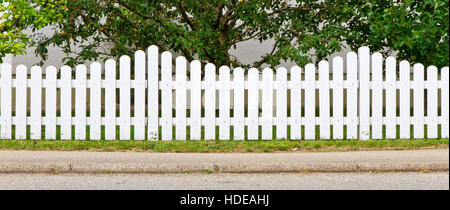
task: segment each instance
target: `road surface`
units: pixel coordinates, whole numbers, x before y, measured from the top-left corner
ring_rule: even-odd
[[[209,174],[99,174],[95,175],[91,174],[0,174],[0,190],[29,190],[72,189],[118,190],[136,189],[141,190],[235,190],[255,189],[253,190],[342,190],[346,189],[357,190],[430,190],[449,190],[449,172],[439,172],[433,173],[425,172],[421,173],[415,172],[411,172],[403,173],[306,173],[236,174],[219,173]]]

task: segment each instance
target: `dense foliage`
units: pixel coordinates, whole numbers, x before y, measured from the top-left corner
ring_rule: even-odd
[[[0,0],[0,13],[2,14],[0,17],[0,61],[7,54],[12,54],[16,55],[25,53],[25,48],[32,42],[31,37],[26,35],[24,31],[31,27],[36,30],[52,24],[63,21],[62,16],[59,12],[62,5],[66,4],[66,0],[57,0],[53,1],[39,0],[28,1],[30,0],[16,0],[12,1]]]
[[[235,66],[254,67],[258,68],[264,65],[275,66],[283,60],[290,60],[301,65],[323,58],[342,49],[346,43],[355,50],[362,45],[368,45],[375,51],[383,51],[386,55],[396,51],[399,58],[441,66],[448,65],[449,43],[448,36],[449,0],[425,0],[421,1],[407,0],[341,0],[329,1],[307,0],[207,0],[198,1],[182,0],[63,0],[57,1],[5,0],[9,5],[9,19],[1,26],[2,32],[6,32],[6,43],[2,38],[0,52],[5,53],[21,53],[26,43],[37,47],[35,52],[43,58],[47,58],[48,47],[55,45],[61,48],[67,55],[65,63],[72,65],[101,57],[115,57],[126,54],[130,55],[137,50],[142,50],[151,45],[157,45],[163,50],[170,50],[184,56],[189,60],[198,59],[218,65],[231,64]],[[273,42],[273,49],[261,58],[250,63],[244,63],[238,58],[230,54],[230,49],[239,47],[239,43],[253,39]],[[52,34],[48,35],[40,34],[30,37],[20,33],[28,27],[38,29],[46,25],[54,25]]]

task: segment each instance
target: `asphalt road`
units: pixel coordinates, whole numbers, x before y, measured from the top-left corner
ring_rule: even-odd
[[[90,174],[61,174],[57,175],[45,174],[0,174],[0,190],[20,190],[25,189],[29,190],[70,189],[123,190],[131,189],[150,190],[171,189],[188,190],[218,190],[222,189],[231,190],[243,190],[247,189],[266,190],[311,190],[315,189],[322,190],[330,189],[339,190],[349,189],[354,190],[360,189],[365,190],[398,190],[402,189],[411,190],[449,190],[449,172],[425,173],[417,173],[409,172],[407,173],[290,173],[258,174],[229,174],[225,173],[213,174],[100,174],[96,175]]]

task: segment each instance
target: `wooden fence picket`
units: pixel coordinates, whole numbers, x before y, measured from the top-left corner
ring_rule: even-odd
[[[435,66],[431,66],[427,68],[427,80],[428,84],[427,95],[427,119],[428,117],[427,124],[427,138],[430,139],[436,139],[438,136],[438,121],[437,117],[438,113],[438,70]]]
[[[45,82],[46,80],[45,97],[45,117],[46,121],[45,126],[45,139],[50,140],[55,140],[57,136],[57,132],[56,128],[57,124],[57,102],[56,98],[57,94],[57,70],[54,66],[49,66],[46,70],[46,77]]]
[[[178,57],[176,60],[176,114],[175,124],[176,126],[176,140],[186,140],[186,84],[186,73],[187,63],[186,58],[182,57]]]
[[[323,139],[330,139],[330,82],[329,74],[330,75],[329,67],[329,63],[326,61],[321,61],[319,64],[319,111],[320,121],[319,119],[320,127],[320,138]]]
[[[0,111],[1,115],[0,116],[0,128],[1,126],[0,135],[0,139],[11,139],[12,135],[12,66],[6,63],[5,64],[1,64],[0,69],[0,74],[1,78],[0,81],[2,85],[1,92],[1,97]]]
[[[259,98],[259,74],[257,69],[253,68],[249,70],[248,75],[248,118],[247,135],[247,139],[250,140],[258,140],[259,136],[259,110],[258,106]]]
[[[370,71],[370,51],[368,47],[361,47],[358,51],[358,59],[359,81],[359,123],[359,138],[362,140],[368,140],[370,137]]]
[[[279,68],[276,73],[277,88],[276,89],[276,120],[277,118],[276,125],[276,139],[287,139],[287,69],[283,68]]]
[[[86,76],[87,70],[86,66],[82,65],[78,65],[80,66],[77,66],[75,71],[76,75],[76,81],[75,79],[76,86],[75,90],[76,88],[75,97],[76,97],[75,104],[75,116],[74,120],[75,130],[75,139],[78,140],[82,140],[86,139],[86,83]]]
[[[272,69],[267,68],[263,70],[263,78],[262,85],[263,83],[262,96],[262,130],[261,137],[262,135],[262,140],[270,140],[272,139],[273,115],[273,73]]]
[[[90,122],[90,140],[101,140],[101,123],[102,125],[101,116],[101,109],[102,111],[101,104],[101,79],[102,81],[101,63],[95,62],[90,65]]]
[[[414,100],[413,105],[414,116],[413,127],[413,137],[417,139],[422,138],[424,138],[424,83],[424,66],[420,64],[415,64],[413,67],[414,87],[414,91],[413,96]]]
[[[116,61],[112,60],[107,60],[105,64],[105,140],[116,140],[116,103],[110,103],[112,102],[116,102]]]
[[[40,140],[42,136],[42,80],[42,68],[40,67],[35,66],[31,68],[31,82],[30,86],[31,92],[30,115],[31,119],[30,124],[30,139],[36,140]]]
[[[120,140],[130,140],[130,129],[131,121],[130,112],[131,108],[130,91],[131,84],[130,81],[131,63],[131,58],[128,56],[122,56],[120,59],[120,102],[119,106],[120,108],[120,119],[119,123],[120,129]]]
[[[347,130],[347,139],[358,139],[358,126],[359,122],[358,115],[358,88],[359,84],[358,79],[358,58],[356,52],[351,52],[347,54],[347,81],[349,85],[347,89],[347,115],[348,119]]]
[[[245,82],[244,74],[244,70],[241,68],[237,68],[233,70],[234,98],[234,108],[233,117],[234,125],[233,123],[234,129],[234,140],[244,140],[245,138],[245,111],[245,101],[244,80]]]
[[[441,94],[441,116],[442,120],[441,131],[441,138],[449,138],[449,102],[450,104],[449,95],[449,79],[450,81],[449,74],[449,67],[445,67],[441,69],[441,79],[442,83]]]
[[[333,139],[344,139],[344,92],[343,94],[344,88],[343,73],[344,71],[343,64],[343,60],[340,56],[333,59],[333,80],[335,84],[333,91],[333,120],[334,118],[333,127]]]
[[[383,84],[382,86],[383,80],[383,58],[381,53],[374,53],[372,56],[372,98],[371,102],[372,110],[372,129],[371,131],[372,135],[372,139],[383,139],[382,133],[383,123]]]
[[[72,69],[68,66],[63,66],[61,69],[61,83],[60,81],[61,88],[60,86],[61,95],[60,99],[61,125],[60,127],[61,137],[62,140],[68,140],[72,139],[72,82],[71,84],[72,78]]]
[[[196,60],[191,62],[190,71],[191,91],[190,114],[190,140],[201,140],[201,129],[202,125],[201,114],[201,101],[202,97],[201,80],[201,75],[202,71],[201,66],[201,61]]]
[[[161,56],[161,92],[162,102],[161,106],[162,116],[162,123],[161,121],[162,129],[162,140],[167,141],[173,139],[172,134],[172,104],[173,106],[172,99],[172,54],[169,52],[163,52]]]
[[[207,140],[213,140],[215,139],[215,135],[216,121],[215,123],[216,115],[216,82],[215,84],[216,76],[216,67],[212,64],[207,64],[205,67],[205,89],[205,118],[204,123],[205,131],[205,135],[204,139]]]
[[[159,110],[160,112],[159,103],[159,57],[158,48],[155,46],[150,46],[148,49],[148,72],[147,76],[148,85],[147,92],[148,96],[147,101],[148,101],[147,120],[148,131],[147,138],[148,140],[155,141],[159,139]]]
[[[300,67],[296,66],[291,68],[291,114],[290,139],[295,140],[301,140],[302,138],[302,70]]]
[[[397,139],[397,128],[396,130],[397,125],[396,121],[397,115],[397,91],[396,84],[397,80],[396,59],[392,57],[388,57],[386,60],[386,139]]]
[[[146,55],[144,51],[138,51],[135,53],[134,68],[134,79],[135,83],[134,92],[134,137],[135,140],[145,140],[145,128],[146,122],[145,124],[146,117],[145,110],[145,106],[146,100],[145,102],[146,94],[145,95],[146,87]]]
[[[27,137],[27,100],[27,88],[28,84],[27,79],[27,67],[24,65],[19,65],[16,69],[16,84],[22,84],[16,86],[16,110],[15,139],[26,139]]]
[[[305,79],[304,83],[305,85],[305,122],[304,120],[305,128],[305,139],[308,140],[315,140],[316,130],[316,89],[315,85],[316,79],[316,69],[314,65],[310,64],[307,64],[305,68]]]
[[[229,140],[230,138],[230,107],[230,79],[231,75],[230,72],[230,68],[226,66],[223,66],[219,68],[219,78],[220,82],[219,91],[219,139],[222,140]]]
[[[400,119],[400,138],[403,139],[410,139],[410,84],[410,66],[409,62],[405,61],[401,61],[400,64]]]

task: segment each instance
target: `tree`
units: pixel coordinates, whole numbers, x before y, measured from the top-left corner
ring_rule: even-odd
[[[36,11],[30,11],[21,6],[10,12],[15,18],[17,14],[30,14],[31,19],[38,20],[40,16],[48,17],[44,12],[51,8],[57,13],[44,23],[30,21],[22,23],[17,31],[27,28],[27,24],[34,28],[39,28],[45,25],[53,25],[53,33],[49,35],[39,34],[32,37],[25,36],[36,49],[35,53],[46,59],[48,47],[55,45],[61,48],[67,55],[63,62],[72,66],[87,61],[133,54],[137,50],[144,50],[151,45],[156,45],[163,51],[169,50],[184,56],[190,61],[196,59],[213,64],[260,68],[264,66],[276,67],[282,60],[290,60],[302,66],[310,62],[318,61],[348,45],[354,50],[363,45],[368,45],[374,51],[381,51],[387,55],[397,51],[399,58],[440,66],[448,65],[448,0],[426,0],[422,1],[406,0],[341,0],[329,1],[307,0],[204,0],[200,1],[180,0],[64,0],[50,8],[48,3],[57,1],[7,0],[11,4],[28,3]],[[244,63],[229,52],[240,43],[254,38],[260,42],[273,41],[273,48],[265,55],[249,64]]]
[[[372,51],[380,51],[387,55],[397,52],[397,59],[404,59],[409,60],[414,63],[422,63],[425,65],[435,65],[439,67],[449,66],[449,0],[404,0],[400,1],[384,0],[370,0],[360,6],[354,16],[349,22],[349,34],[346,38],[346,42],[354,49],[362,45],[369,46]]]
[[[54,33],[49,36],[41,35],[35,37],[38,55],[47,58],[47,48],[52,45],[60,46],[67,55],[65,62],[71,66],[89,60],[94,60],[100,57],[114,57],[130,54],[137,50],[142,50],[151,45],[156,45],[162,50],[170,50],[184,56],[189,60],[197,59],[218,65],[228,65],[260,68],[264,64],[271,66],[279,65],[280,61],[289,59],[301,65],[311,62],[313,56],[321,59],[332,53],[340,50],[344,39],[344,28],[342,24],[346,19],[340,11],[346,9],[346,1],[324,1],[310,0],[293,2],[284,0],[206,0],[200,1],[166,0],[69,0],[59,11],[63,18],[54,29]],[[234,47],[239,43],[252,39],[256,39],[262,42],[273,39],[275,43],[271,52],[249,65],[245,65],[237,58],[230,54],[230,49]],[[105,44],[112,48],[104,48]]]
[[[46,26],[60,21],[62,17],[58,12],[57,8],[66,4],[66,0],[55,0],[53,1],[37,0],[30,1],[26,0],[18,0],[10,1],[0,0],[0,24],[0,63],[6,54],[15,54],[13,55],[23,54],[25,49],[31,42],[31,37],[24,34],[24,30],[31,28],[34,31]]]

